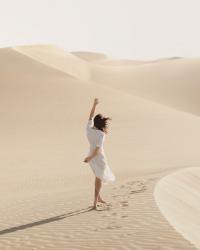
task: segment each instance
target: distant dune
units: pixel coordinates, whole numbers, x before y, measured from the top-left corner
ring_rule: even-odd
[[[200,114],[200,108],[199,110],[200,102],[199,95],[200,87],[199,83],[200,77],[199,73],[200,59],[180,58],[181,59],[162,60],[146,63],[138,64],[136,68],[135,65],[129,65],[118,67],[114,67],[110,68],[101,66],[94,66],[92,79],[96,82],[111,86],[122,91],[145,98],[149,100],[175,108],[180,110],[198,115]]]
[[[13,48],[12,49],[39,62],[66,73],[75,77],[81,80],[88,80],[90,77],[90,69],[86,62],[75,56],[71,53],[66,53],[65,51],[58,47],[53,45],[42,45],[38,46],[20,46]]]
[[[82,59],[87,61],[96,62],[103,61],[107,59],[107,55],[102,53],[89,52],[83,51],[75,51],[70,53]]]
[[[189,226],[190,230],[185,231],[186,223],[194,223],[192,215],[195,209],[195,217],[200,216],[195,201],[200,190],[198,186],[191,186],[199,182],[200,149],[200,126],[199,71],[200,59],[179,58],[148,61],[113,59],[101,53],[89,52],[68,52],[55,45],[32,45],[0,49],[0,112],[1,116],[0,129],[1,138],[0,145],[1,172],[0,177],[1,189],[1,207],[0,249],[17,249],[21,250],[36,249],[81,249],[114,249],[118,250],[125,249],[178,249],[182,250],[195,249],[200,246],[200,242],[193,232],[195,227]],[[104,147],[109,164],[116,176],[116,182],[103,187],[103,196],[112,204],[112,208],[103,212],[89,211],[88,206],[92,204],[94,176],[88,164],[83,162],[89,147],[85,133],[85,127],[94,97],[100,100],[96,112],[112,117]],[[196,165],[195,171],[188,175],[187,172],[178,172]],[[177,212],[182,209],[185,219],[179,220]],[[183,188],[180,197],[178,191],[179,187]],[[178,211],[174,204],[180,206]],[[184,221],[185,225],[181,225],[180,221]],[[186,204],[191,204],[190,210]],[[182,199],[180,205],[178,199]]]

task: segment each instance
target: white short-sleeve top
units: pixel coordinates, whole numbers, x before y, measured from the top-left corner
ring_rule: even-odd
[[[90,165],[95,175],[99,178],[104,182],[113,181],[115,180],[115,176],[108,165],[107,159],[104,150],[103,145],[105,138],[105,134],[103,131],[99,130],[93,126],[93,118],[92,120],[88,120],[86,127],[86,135],[90,145],[90,149],[88,153],[88,157],[91,153],[97,147],[101,148],[100,149],[99,153],[89,161],[89,165]]]
[[[103,147],[103,143],[105,138],[105,133],[102,131],[94,127],[93,126],[93,118],[92,120],[88,120],[86,127],[86,134],[90,144],[90,146],[93,150],[94,149],[97,147],[103,148],[101,147]]]
[[[101,165],[101,166],[106,164],[106,159],[107,161],[104,150],[103,145],[105,138],[105,133],[102,131],[94,127],[93,118],[92,120],[88,120],[86,127],[86,135],[90,145],[90,149],[88,153],[88,156],[96,147],[100,147],[100,151],[98,155],[91,160],[91,163],[98,164],[96,165]]]

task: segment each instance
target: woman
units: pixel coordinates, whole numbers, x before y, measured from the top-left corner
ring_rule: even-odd
[[[110,181],[114,181],[115,177],[108,165],[103,146],[103,143],[105,139],[105,134],[108,133],[107,126],[107,120],[111,120],[112,119],[108,117],[104,117],[100,114],[98,114],[93,118],[95,111],[96,106],[99,102],[97,97],[96,99],[95,97],[93,106],[90,113],[89,119],[86,126],[86,135],[90,145],[90,149],[88,155],[84,160],[84,162],[89,163],[89,164],[93,171],[95,175],[95,191],[93,208],[95,209],[97,205],[97,202],[106,203],[101,197],[100,195],[100,191],[102,184],[102,183],[106,183]]]

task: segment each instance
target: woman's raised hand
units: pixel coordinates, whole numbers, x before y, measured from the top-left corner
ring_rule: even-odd
[[[97,98],[94,99],[94,103],[96,106],[99,102],[99,99]]]

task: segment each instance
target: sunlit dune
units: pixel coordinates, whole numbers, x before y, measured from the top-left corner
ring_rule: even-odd
[[[200,126],[199,69],[200,59],[190,59],[182,58],[140,62],[136,60],[114,59],[97,52],[68,52],[55,45],[31,45],[0,49],[0,111],[1,117],[0,128],[1,138],[0,142],[1,166],[0,184],[1,206],[0,250],[56,249],[93,250],[151,249],[182,250],[195,249],[200,246],[200,242],[197,236],[199,212],[198,205],[199,190],[200,142]],[[100,99],[95,111],[111,118],[108,134],[106,134],[104,147],[109,164],[116,176],[116,181],[103,187],[102,196],[112,205],[107,210],[99,212],[89,208],[93,201],[94,189],[94,176],[88,164],[83,162],[88,152],[89,146],[85,133],[85,128],[95,96]],[[190,171],[191,166],[197,167]]]

